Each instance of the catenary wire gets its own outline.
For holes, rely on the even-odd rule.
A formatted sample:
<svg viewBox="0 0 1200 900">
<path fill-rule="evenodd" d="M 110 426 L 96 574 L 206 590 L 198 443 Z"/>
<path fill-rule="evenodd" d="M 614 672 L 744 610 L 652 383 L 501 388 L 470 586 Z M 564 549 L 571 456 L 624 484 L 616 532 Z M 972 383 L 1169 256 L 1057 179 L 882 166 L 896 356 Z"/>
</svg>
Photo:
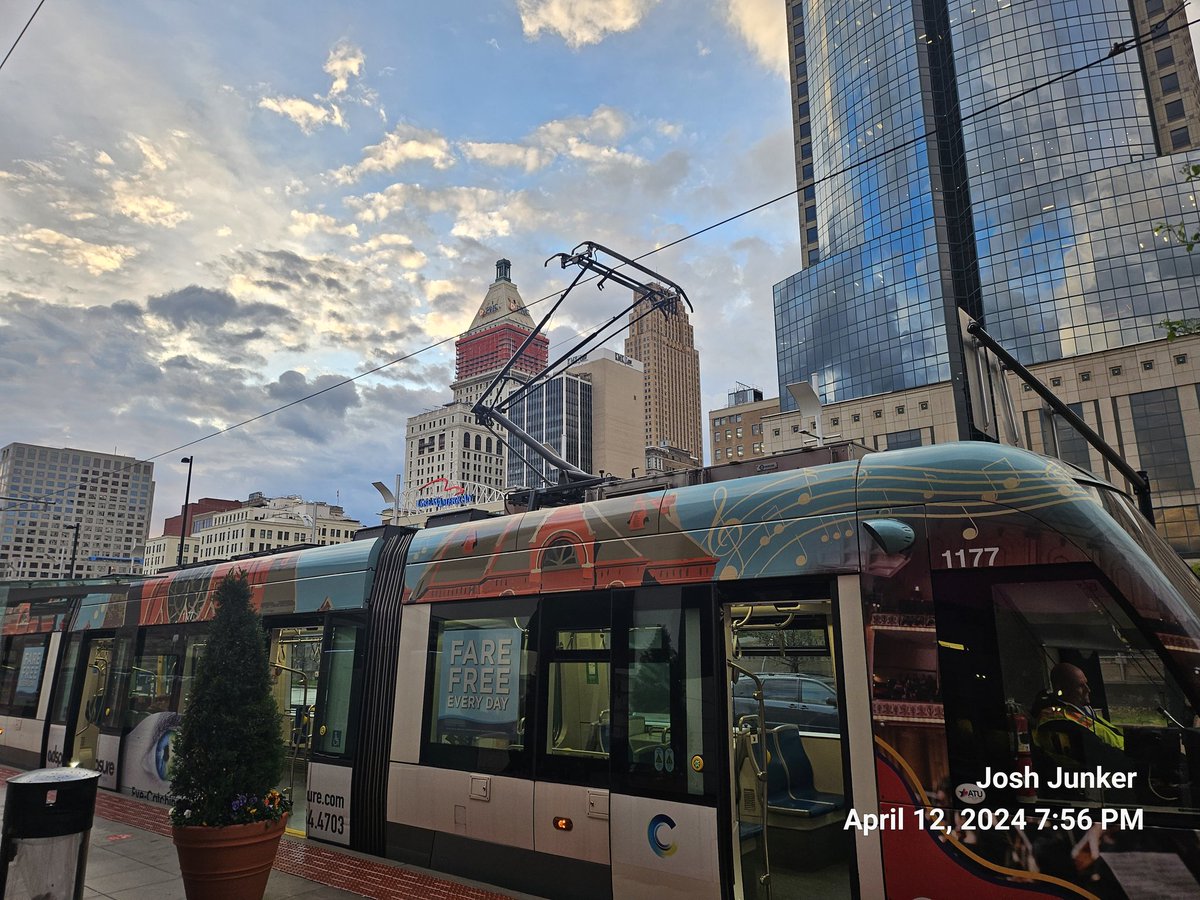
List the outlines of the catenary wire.
<svg viewBox="0 0 1200 900">
<path fill-rule="evenodd" d="M 448 336 L 294 400 L 158 453 L 145 457 L 125 466 L 123 471 L 139 463 L 153 461 L 220 436 L 273 415 L 374 374 L 455 340 L 457 336 Z M 1106 55 L 1021 90 L 961 117 L 960 123 L 991 113 L 1015 101 L 1100 65 L 1159 36 L 1152 30 L 1115 44 Z M 699 236 L 798 194 L 802 188 L 797 188 L 727 217 L 632 258 L 639 261 Z M 814 180 L 812 186 L 834 179 L 915 145 L 936 135 L 936 126 L 903 142 L 893 145 Z M 64 494 L 69 488 L 64 488 L 0 508 L 1 513 Z M 563 291 L 554 291 L 524 305 L 526 309 L 559 296 Z M 1159 33 L 1171 34 L 1200 22 L 1196 19 L 1185 22 Z M 582 284 L 596 280 L 601 276 L 592 275 L 577 282 Z M 1166 21 L 1184 8 L 1182 4 L 1161 21 Z"/>
<path fill-rule="evenodd" d="M 46 0 L 39 0 L 39 2 L 23 28 L 8 51 L 0 62 L 0 69 L 2 69 L 31 24 Z"/>
</svg>

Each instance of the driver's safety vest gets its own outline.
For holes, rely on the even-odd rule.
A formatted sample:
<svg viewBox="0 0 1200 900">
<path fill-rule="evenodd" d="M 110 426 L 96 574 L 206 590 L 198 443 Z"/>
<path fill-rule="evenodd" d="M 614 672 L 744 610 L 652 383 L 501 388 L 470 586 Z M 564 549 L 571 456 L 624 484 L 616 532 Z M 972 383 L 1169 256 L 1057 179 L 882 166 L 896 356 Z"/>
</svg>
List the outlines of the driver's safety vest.
<svg viewBox="0 0 1200 900">
<path fill-rule="evenodd" d="M 1105 745 L 1119 751 L 1124 751 L 1124 739 L 1120 728 L 1108 722 L 1098 715 L 1076 708 L 1060 706 L 1050 706 L 1041 711 L 1033 735 L 1034 743 L 1047 753 L 1057 758 L 1075 760 L 1076 753 L 1072 746 L 1074 725 L 1089 732 Z"/>
</svg>

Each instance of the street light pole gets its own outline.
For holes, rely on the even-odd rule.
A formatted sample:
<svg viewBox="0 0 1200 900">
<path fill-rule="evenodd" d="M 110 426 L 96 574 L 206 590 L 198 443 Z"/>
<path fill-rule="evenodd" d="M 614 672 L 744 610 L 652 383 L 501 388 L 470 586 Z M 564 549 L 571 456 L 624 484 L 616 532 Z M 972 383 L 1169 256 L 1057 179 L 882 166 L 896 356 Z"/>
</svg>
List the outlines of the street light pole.
<svg viewBox="0 0 1200 900">
<path fill-rule="evenodd" d="M 190 484 L 192 473 L 193 456 L 181 458 L 180 463 L 188 463 L 188 472 L 185 493 L 184 503 L 182 509 L 182 517 L 180 538 L 178 552 L 177 567 L 182 568 L 184 560 L 184 546 L 188 523 L 188 508 L 190 500 Z"/>
<path fill-rule="evenodd" d="M 79 538 L 80 525 L 77 521 L 76 523 L 64 525 L 64 528 L 71 529 L 73 533 L 72 549 L 68 575 L 68 580 L 73 580 L 75 576 L 75 569 Z"/>
</svg>

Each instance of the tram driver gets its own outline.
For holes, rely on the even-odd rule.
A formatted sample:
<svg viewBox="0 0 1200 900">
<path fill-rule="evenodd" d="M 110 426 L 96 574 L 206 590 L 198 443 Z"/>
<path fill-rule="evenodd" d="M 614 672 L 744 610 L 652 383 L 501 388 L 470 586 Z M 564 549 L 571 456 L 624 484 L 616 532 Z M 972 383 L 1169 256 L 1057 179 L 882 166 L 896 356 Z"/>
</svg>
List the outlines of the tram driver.
<svg viewBox="0 0 1200 900">
<path fill-rule="evenodd" d="M 1123 768 L 1125 738 L 1122 729 L 1108 721 L 1091 706 L 1091 693 L 1086 674 L 1081 667 L 1068 662 L 1058 662 L 1050 672 L 1051 690 L 1040 695 L 1033 708 L 1033 743 L 1047 758 L 1052 765 L 1077 769 L 1082 767 Z"/>
</svg>

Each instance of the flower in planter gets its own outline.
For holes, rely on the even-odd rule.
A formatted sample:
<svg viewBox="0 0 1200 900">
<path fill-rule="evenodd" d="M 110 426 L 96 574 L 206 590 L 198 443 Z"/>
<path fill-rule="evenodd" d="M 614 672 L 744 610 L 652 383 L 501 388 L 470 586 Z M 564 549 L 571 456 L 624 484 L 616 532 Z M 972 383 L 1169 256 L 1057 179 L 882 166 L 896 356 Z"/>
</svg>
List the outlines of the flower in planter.
<svg viewBox="0 0 1200 900">
<path fill-rule="evenodd" d="M 169 816 L 176 826 L 220 826 L 278 820 L 291 809 L 291 802 L 275 789 L 282 775 L 284 755 L 279 716 L 271 691 L 271 671 L 266 639 L 259 617 L 250 604 L 250 591 L 244 570 L 227 575 L 216 591 L 217 612 L 196 675 L 180 729 L 175 738 L 170 767 L 172 806 Z"/>
</svg>

